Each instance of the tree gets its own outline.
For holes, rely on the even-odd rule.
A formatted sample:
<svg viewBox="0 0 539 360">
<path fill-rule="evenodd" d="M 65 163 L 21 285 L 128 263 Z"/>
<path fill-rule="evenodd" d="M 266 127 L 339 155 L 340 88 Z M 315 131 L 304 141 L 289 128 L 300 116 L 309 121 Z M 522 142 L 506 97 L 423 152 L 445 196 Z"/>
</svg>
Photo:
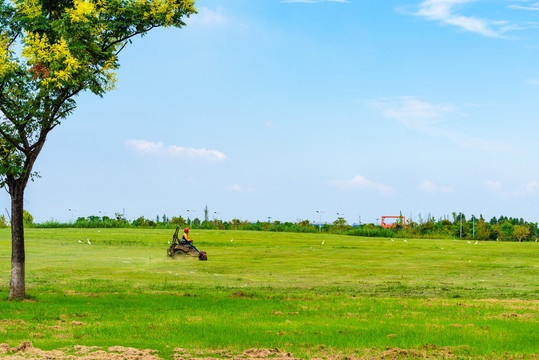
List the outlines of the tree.
<svg viewBox="0 0 539 360">
<path fill-rule="evenodd" d="M 311 228 L 312 226 L 311 222 L 308 220 L 302 220 L 298 219 L 297 223 L 298 227 L 303 228 Z"/>
<path fill-rule="evenodd" d="M 181 19 L 195 13 L 194 0 L 0 0 L 0 187 L 6 186 L 11 197 L 12 219 L 11 223 L 12 241 L 11 277 L 9 299 L 25 299 L 25 259 L 23 217 L 23 197 L 28 181 L 37 176 L 32 170 L 50 132 L 72 113 L 76 106 L 75 96 L 88 90 L 99 96 L 114 88 L 116 79 L 114 71 L 119 68 L 118 55 L 135 36 L 144 34 L 157 27 L 181 27 L 186 24 Z"/>
<path fill-rule="evenodd" d="M 477 226 L 476 237 L 477 239 L 482 240 L 489 240 L 491 230 L 490 223 L 487 223 L 481 216 L 480 219 L 476 226 Z"/>
<path fill-rule="evenodd" d="M 173 216 L 172 219 L 169 220 L 170 223 L 175 225 L 184 226 L 186 223 L 185 219 L 182 216 L 176 217 Z"/>
<path fill-rule="evenodd" d="M 338 233 L 342 233 L 343 230 L 347 230 L 349 227 L 346 220 L 345 221 L 344 217 L 339 217 L 333 222 L 334 228 L 340 232 Z"/>
<path fill-rule="evenodd" d="M 514 227 L 512 223 L 510 221 L 506 220 L 501 226 L 500 228 L 504 240 L 510 240 L 511 237 L 513 233 Z"/>
<path fill-rule="evenodd" d="M 417 230 L 420 234 L 432 234 L 434 229 L 435 224 L 435 220 L 429 213 L 426 220 L 424 220 L 421 216 L 421 214 L 417 215 L 419 216 L 419 224 Z"/>
<path fill-rule="evenodd" d="M 34 219 L 32 215 L 26 210 L 23 210 L 23 225 L 33 225 Z"/>
<path fill-rule="evenodd" d="M 238 227 L 241 226 L 242 222 L 238 219 L 236 218 L 231 221 L 231 225 L 232 225 L 234 230 L 238 230 Z"/>
<path fill-rule="evenodd" d="M 6 219 L 4 215 L 0 215 L 0 228 L 5 228 L 9 227 L 9 223 Z"/>
<path fill-rule="evenodd" d="M 493 225 L 492 225 L 490 233 L 490 239 L 493 240 L 499 240 L 500 236 L 502 236 L 502 241 L 503 239 L 503 234 L 501 230 L 501 225 L 497 223 Z"/>
<path fill-rule="evenodd" d="M 523 240 L 521 239 L 527 238 L 530 234 L 530 229 L 525 225 L 515 225 L 513 229 L 513 231 L 512 235 L 520 242 Z"/>
</svg>

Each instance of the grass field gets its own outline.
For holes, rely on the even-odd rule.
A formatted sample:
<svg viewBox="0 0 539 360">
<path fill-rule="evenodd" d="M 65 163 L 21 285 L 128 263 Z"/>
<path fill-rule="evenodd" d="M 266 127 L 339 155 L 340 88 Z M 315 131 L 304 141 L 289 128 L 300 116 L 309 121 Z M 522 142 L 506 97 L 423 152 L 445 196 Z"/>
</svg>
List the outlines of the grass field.
<svg viewBox="0 0 539 360">
<path fill-rule="evenodd" d="M 446 348 L 443 352 L 434 350 L 432 357 L 493 358 L 536 358 L 539 348 L 539 243 L 469 242 L 465 240 L 431 240 L 363 238 L 331 235 L 253 232 L 203 231 L 192 234 L 198 248 L 208 252 L 208 262 L 202 262 L 194 258 L 167 259 L 166 251 L 173 232 L 166 230 L 103 229 L 26 229 L 28 301 L 8 302 L 11 243 L 9 228 L 0 231 L 0 342 L 15 346 L 27 340 L 37 347 L 47 350 L 76 345 L 107 347 L 117 345 L 158 350 L 161 358 L 171 358 L 178 347 L 200 354 L 214 350 L 230 350 L 233 354 L 252 348 L 279 348 L 299 357 L 313 357 L 334 354 L 360 356 L 397 348 L 424 351 Z M 415 354 L 403 352 L 402 357 Z"/>
</svg>

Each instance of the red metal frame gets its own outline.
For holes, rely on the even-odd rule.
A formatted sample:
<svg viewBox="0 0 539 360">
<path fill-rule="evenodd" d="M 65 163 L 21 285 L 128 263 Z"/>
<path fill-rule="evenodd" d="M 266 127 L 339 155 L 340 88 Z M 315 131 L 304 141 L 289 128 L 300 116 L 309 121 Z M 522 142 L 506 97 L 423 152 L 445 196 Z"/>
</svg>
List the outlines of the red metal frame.
<svg viewBox="0 0 539 360">
<path fill-rule="evenodd" d="M 404 227 L 406 226 L 405 217 L 403 216 L 382 216 L 380 226 L 387 228 L 396 227 L 397 223 L 385 224 L 384 220 L 387 219 L 402 219 L 402 226 Z"/>
</svg>

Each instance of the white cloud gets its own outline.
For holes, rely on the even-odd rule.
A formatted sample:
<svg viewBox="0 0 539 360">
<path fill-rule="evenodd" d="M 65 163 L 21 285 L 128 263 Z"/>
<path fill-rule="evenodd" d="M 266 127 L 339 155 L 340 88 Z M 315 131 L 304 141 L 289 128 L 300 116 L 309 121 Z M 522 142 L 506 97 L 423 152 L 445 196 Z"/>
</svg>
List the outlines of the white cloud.
<svg viewBox="0 0 539 360">
<path fill-rule="evenodd" d="M 519 196 L 523 196 L 537 194 L 539 193 L 539 182 L 534 180 L 531 180 L 527 182 L 522 184 L 518 187 L 514 193 L 514 195 Z"/>
<path fill-rule="evenodd" d="M 465 16 L 457 13 L 457 8 L 461 5 L 477 1 L 475 0 L 426 0 L 419 5 L 419 10 L 413 15 L 425 17 L 430 20 L 439 21 L 446 24 L 452 25 L 467 31 L 477 33 L 487 37 L 496 37 L 500 38 L 505 31 L 513 30 L 512 26 L 508 25 L 508 21 L 491 21 L 486 19 L 482 19 L 471 16 Z"/>
<path fill-rule="evenodd" d="M 466 103 L 462 105 L 463 107 L 476 108 L 491 108 L 500 107 L 500 105 L 499 104 L 485 103 Z"/>
<path fill-rule="evenodd" d="M 158 154 L 163 152 L 164 150 L 164 145 L 160 142 L 156 143 L 144 140 L 127 140 L 126 142 L 126 146 L 135 150 L 142 153 L 149 154 Z"/>
<path fill-rule="evenodd" d="M 240 192 L 244 189 L 240 186 L 241 185 L 236 184 L 234 185 L 230 187 L 229 186 L 229 190 Z"/>
<path fill-rule="evenodd" d="M 245 188 L 242 186 L 238 184 L 234 184 L 228 188 L 228 190 L 238 192 L 255 192 L 255 189 L 251 188 Z"/>
<path fill-rule="evenodd" d="M 206 7 L 203 7 L 199 9 L 197 14 L 193 15 L 185 21 L 188 25 L 211 26 L 215 26 L 222 25 L 226 24 L 229 20 L 223 13 L 222 7 L 216 10 L 212 10 Z"/>
<path fill-rule="evenodd" d="M 384 117 L 392 118 L 397 120 L 407 126 L 414 128 L 419 128 L 439 122 L 441 116 L 451 113 L 455 111 L 455 107 L 450 104 L 437 104 L 429 103 L 418 100 L 413 97 L 396 97 L 392 98 L 382 98 L 384 99 L 369 102 L 369 105 L 379 110 Z"/>
<path fill-rule="evenodd" d="M 531 180 L 526 182 L 522 182 L 516 186 L 512 185 L 510 190 L 506 188 L 510 186 L 503 186 L 501 182 L 488 180 L 485 183 L 485 188 L 488 190 L 496 191 L 496 195 L 500 196 L 506 199 L 520 198 L 524 196 L 528 196 L 535 195 L 539 194 L 539 182 L 535 180 Z"/>
<path fill-rule="evenodd" d="M 413 97 L 393 97 L 367 102 L 369 106 L 380 112 L 382 116 L 396 120 L 412 130 L 417 131 L 430 136 L 443 138 L 453 142 L 463 147 L 479 149 L 485 151 L 510 152 L 516 152 L 513 148 L 490 141 L 470 136 L 446 127 L 448 126 L 443 121 L 445 117 L 453 114 L 458 109 L 455 105 L 449 104 L 440 104 L 430 103 L 418 100 Z"/>
<path fill-rule="evenodd" d="M 450 186 L 438 185 L 433 182 L 429 180 L 424 180 L 418 185 L 418 189 L 425 192 L 433 194 L 436 193 L 440 193 L 444 194 L 453 193 L 454 189 Z"/>
<path fill-rule="evenodd" d="M 529 193 L 534 193 L 538 186 L 539 185 L 537 181 L 529 181 L 526 185 L 526 191 Z"/>
<path fill-rule="evenodd" d="M 194 159 L 204 161 L 212 161 L 210 162 L 222 161 L 226 159 L 226 155 L 216 150 L 210 150 L 203 148 L 195 148 L 183 147 L 175 145 L 171 145 L 165 148 L 162 142 L 153 142 L 145 140 L 140 140 L 132 139 L 125 142 L 126 146 L 140 153 L 153 156 L 166 157 L 190 159 Z"/>
<path fill-rule="evenodd" d="M 486 188 L 489 189 L 494 190 L 498 190 L 502 188 L 502 184 L 501 182 L 488 180 L 485 183 Z"/>
<path fill-rule="evenodd" d="M 171 157 L 195 158 L 204 159 L 214 161 L 222 161 L 226 159 L 225 154 L 215 150 L 210 150 L 203 148 L 193 148 L 183 147 L 172 145 L 167 148 L 167 150 Z"/>
<path fill-rule="evenodd" d="M 342 190 L 370 189 L 375 190 L 383 194 L 391 194 L 394 190 L 390 187 L 381 183 L 377 183 L 370 180 L 360 175 L 356 175 L 353 179 L 347 180 L 337 180 L 332 182 L 332 185 Z"/>
<path fill-rule="evenodd" d="M 514 5 L 510 5 L 509 8 L 515 9 L 528 10 L 535 11 L 539 11 L 539 2 L 535 2 L 537 3 L 530 4 L 529 6 Z"/>
</svg>

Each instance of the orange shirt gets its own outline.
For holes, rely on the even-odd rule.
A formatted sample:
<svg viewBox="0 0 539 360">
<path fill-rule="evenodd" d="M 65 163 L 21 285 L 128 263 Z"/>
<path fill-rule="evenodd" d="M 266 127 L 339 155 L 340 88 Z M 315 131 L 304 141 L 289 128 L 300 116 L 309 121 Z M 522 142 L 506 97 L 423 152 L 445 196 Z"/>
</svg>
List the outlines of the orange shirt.
<svg viewBox="0 0 539 360">
<path fill-rule="evenodd" d="M 188 233 L 186 232 L 184 232 L 182 238 L 182 240 L 190 242 L 193 241 L 188 238 Z"/>
</svg>

